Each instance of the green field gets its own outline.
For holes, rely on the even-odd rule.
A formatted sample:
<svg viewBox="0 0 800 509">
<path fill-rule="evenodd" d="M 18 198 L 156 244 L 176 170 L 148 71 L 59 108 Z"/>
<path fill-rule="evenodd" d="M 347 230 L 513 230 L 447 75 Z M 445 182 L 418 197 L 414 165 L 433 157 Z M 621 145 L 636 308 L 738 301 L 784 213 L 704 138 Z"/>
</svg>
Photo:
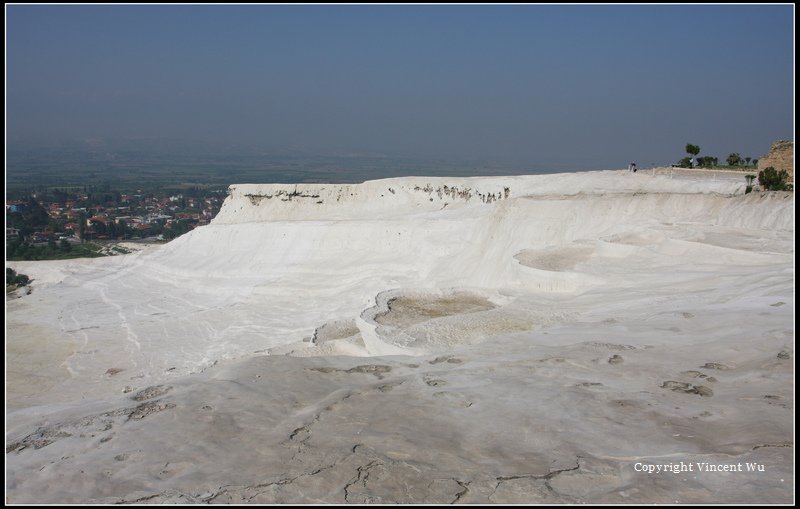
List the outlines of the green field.
<svg viewBox="0 0 800 509">
<path fill-rule="evenodd" d="M 10 148 L 7 155 L 7 191 L 9 195 L 25 194 L 35 190 L 105 188 L 146 192 L 153 189 L 224 188 L 237 183 L 356 183 L 373 179 L 415 175 L 459 176 L 526 174 L 551 171 L 524 165 L 513 165 L 425 160 L 356 154 L 322 156 L 293 152 L 269 152 L 225 150 L 194 150 L 145 147 L 141 149 L 126 147 L 91 149 L 84 147 L 59 147 L 28 149 Z"/>
</svg>

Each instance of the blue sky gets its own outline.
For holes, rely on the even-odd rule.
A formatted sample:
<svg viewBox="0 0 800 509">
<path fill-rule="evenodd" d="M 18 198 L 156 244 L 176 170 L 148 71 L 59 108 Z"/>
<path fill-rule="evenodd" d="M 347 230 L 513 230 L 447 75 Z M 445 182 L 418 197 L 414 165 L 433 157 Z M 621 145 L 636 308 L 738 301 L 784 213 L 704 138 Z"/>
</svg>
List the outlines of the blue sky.
<svg viewBox="0 0 800 509">
<path fill-rule="evenodd" d="M 777 139 L 794 138 L 794 13 L 792 5 L 556 6 L 520 5 L 498 6 L 58 6 L 6 5 L 7 135 L 8 143 L 68 138 L 170 138 L 250 144 L 265 148 L 294 147 L 323 152 L 355 151 L 452 160 L 474 160 L 578 169 L 622 167 L 634 159 L 642 165 L 678 160 L 687 142 L 701 145 L 701 154 L 723 158 L 732 151 L 758 158 Z"/>
</svg>

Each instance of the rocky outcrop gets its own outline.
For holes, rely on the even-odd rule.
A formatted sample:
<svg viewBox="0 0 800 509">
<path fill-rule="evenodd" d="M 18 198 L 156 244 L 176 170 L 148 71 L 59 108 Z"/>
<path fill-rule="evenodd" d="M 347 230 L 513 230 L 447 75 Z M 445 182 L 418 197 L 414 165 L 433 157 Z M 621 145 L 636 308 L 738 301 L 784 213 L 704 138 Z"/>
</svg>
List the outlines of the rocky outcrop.
<svg viewBox="0 0 800 509">
<path fill-rule="evenodd" d="M 793 140 L 779 140 L 774 143 L 767 155 L 759 159 L 758 166 L 759 171 L 771 166 L 778 170 L 785 169 L 789 174 L 789 182 L 793 182 L 794 169 L 793 156 Z"/>
</svg>

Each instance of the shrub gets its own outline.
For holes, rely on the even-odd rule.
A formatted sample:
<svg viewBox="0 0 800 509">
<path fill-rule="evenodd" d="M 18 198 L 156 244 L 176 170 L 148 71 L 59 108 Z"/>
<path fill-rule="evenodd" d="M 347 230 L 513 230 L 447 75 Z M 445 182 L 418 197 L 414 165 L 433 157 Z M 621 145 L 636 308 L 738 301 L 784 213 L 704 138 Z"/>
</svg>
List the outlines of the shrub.
<svg viewBox="0 0 800 509">
<path fill-rule="evenodd" d="M 756 175 L 749 174 L 744 176 L 747 182 L 747 185 L 745 190 L 745 194 L 752 192 L 753 188 L 752 184 L 754 179 L 756 178 Z"/>
<path fill-rule="evenodd" d="M 764 190 L 781 191 L 792 190 L 792 186 L 786 182 L 788 179 L 788 172 L 785 170 L 776 171 L 774 167 L 767 167 L 759 173 L 758 177 L 759 183 Z"/>
<path fill-rule="evenodd" d="M 12 285 L 25 286 L 29 284 L 30 280 L 28 276 L 23 274 L 18 274 L 11 268 L 7 267 L 6 274 L 6 285 Z"/>
</svg>

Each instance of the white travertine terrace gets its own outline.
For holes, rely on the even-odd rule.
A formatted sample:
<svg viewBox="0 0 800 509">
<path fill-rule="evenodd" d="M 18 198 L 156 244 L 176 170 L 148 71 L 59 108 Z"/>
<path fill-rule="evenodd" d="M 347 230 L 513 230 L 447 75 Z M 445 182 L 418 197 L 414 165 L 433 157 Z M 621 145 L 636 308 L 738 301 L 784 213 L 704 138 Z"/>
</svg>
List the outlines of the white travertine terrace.
<svg viewBox="0 0 800 509">
<path fill-rule="evenodd" d="M 458 178 L 408 177 L 353 184 L 235 185 L 214 221 L 156 249 L 113 258 L 8 264 L 34 279 L 32 294 L 7 302 L 7 501 L 12 503 L 153 501 L 224 502 L 616 503 L 791 502 L 793 489 L 794 194 L 745 192 L 743 176 L 661 171 L 659 175 L 613 171 L 530 176 Z M 634 464 L 667 462 L 766 463 L 765 474 L 646 475 L 634 470 Z M 132 401 L 139 390 L 169 386 L 163 394 Z"/>
</svg>

